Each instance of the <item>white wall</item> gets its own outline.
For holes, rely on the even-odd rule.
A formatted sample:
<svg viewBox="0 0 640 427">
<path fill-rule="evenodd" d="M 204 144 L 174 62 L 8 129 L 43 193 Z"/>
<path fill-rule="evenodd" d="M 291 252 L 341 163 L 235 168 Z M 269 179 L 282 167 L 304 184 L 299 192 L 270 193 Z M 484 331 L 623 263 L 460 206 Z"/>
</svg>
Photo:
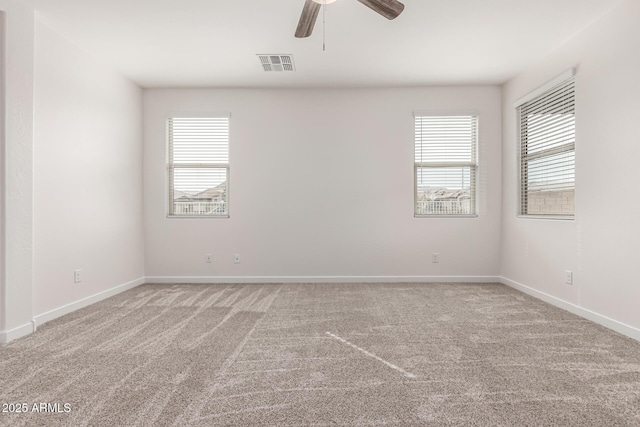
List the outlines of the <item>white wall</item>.
<svg viewBox="0 0 640 427">
<path fill-rule="evenodd" d="M 5 60 L 4 56 L 5 34 L 5 21 L 6 17 L 4 11 L 0 10 L 0 160 L 0 189 L 0 331 L 4 331 L 6 305 L 5 301 L 4 272 L 5 244 L 4 231 L 4 212 L 5 208 L 4 201 L 5 186 L 4 179 L 5 140 L 5 110 L 4 105 L 5 101 L 4 90 Z M 7 338 L 3 337 L 3 341 Z"/>
<path fill-rule="evenodd" d="M 5 184 L 5 86 L 5 59 L 4 55 L 5 47 L 5 21 L 6 17 L 4 11 L 0 10 L 0 331 L 4 331 L 6 314 L 5 301 L 5 270 L 4 266 L 5 262 L 5 204 L 4 197 L 6 189 Z M 3 341 L 7 339 L 3 337 Z"/>
<path fill-rule="evenodd" d="M 146 273 L 151 279 L 192 276 L 224 280 L 231 278 L 352 277 L 362 278 L 455 276 L 496 277 L 499 267 L 501 199 L 500 144 L 501 139 L 500 88 L 494 87 L 346 90 L 145 90 L 145 179 Z M 480 162 L 479 217 L 471 219 L 417 219 L 413 217 L 413 110 L 477 111 L 480 115 Z M 175 112 L 231 112 L 230 219 L 166 219 L 166 117 Z M 440 264 L 431 264 L 431 252 L 441 253 Z M 205 264 L 204 253 L 213 253 L 214 263 Z M 234 253 L 241 254 L 241 264 L 233 264 Z"/>
<path fill-rule="evenodd" d="M 110 70 L 40 22 L 36 22 L 34 185 L 34 313 L 39 315 L 123 284 L 142 279 L 144 275 L 142 209 L 142 89 Z M 74 269 L 82 269 L 82 283 L 73 284 Z"/>
<path fill-rule="evenodd" d="M 2 242 L 2 256 L 4 269 L 0 285 L 2 289 L 2 313 L 0 313 L 0 343 L 31 332 L 33 288 L 32 290 L 32 229 L 33 115 L 33 82 L 34 40 L 33 36 L 34 20 L 33 11 L 18 0 L 0 0 L 0 11 L 4 12 L 4 84 L 3 99 L 4 107 L 3 128 L 0 137 L 0 143 L 3 153 L 4 166 L 1 192 L 4 200 L 3 213 L 4 238 Z"/>
<path fill-rule="evenodd" d="M 503 91 L 503 192 L 502 275 L 509 280 L 551 297 L 628 325 L 640 332 L 640 292 L 636 269 L 640 238 L 637 160 L 640 156 L 638 121 L 640 114 L 640 27 L 638 23 L 640 4 L 637 0 L 629 0 L 575 37 L 523 74 L 505 84 Z M 516 120 L 512 102 L 571 67 L 577 67 L 576 86 L 576 221 L 533 220 L 516 218 L 517 200 L 516 162 L 517 157 Z M 573 270 L 574 286 L 564 285 L 564 270 Z"/>
</svg>

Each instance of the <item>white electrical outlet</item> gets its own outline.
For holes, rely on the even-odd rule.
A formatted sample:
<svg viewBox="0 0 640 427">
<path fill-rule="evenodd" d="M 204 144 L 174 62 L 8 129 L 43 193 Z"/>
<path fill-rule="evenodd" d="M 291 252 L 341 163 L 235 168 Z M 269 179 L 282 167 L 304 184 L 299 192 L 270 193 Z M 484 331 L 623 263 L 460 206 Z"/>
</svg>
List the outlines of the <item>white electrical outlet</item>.
<svg viewBox="0 0 640 427">
<path fill-rule="evenodd" d="M 572 271 L 568 270 L 566 270 L 565 273 L 565 283 L 569 285 L 572 285 L 573 283 L 573 276 Z"/>
<path fill-rule="evenodd" d="M 240 254 L 235 254 L 234 257 L 234 262 L 235 264 L 239 264 L 240 262 Z"/>
<path fill-rule="evenodd" d="M 206 263 L 212 263 L 212 258 L 213 260 L 212 254 L 206 254 Z"/>
<path fill-rule="evenodd" d="M 82 281 L 82 277 L 81 276 L 82 271 L 81 269 L 77 269 L 75 270 L 74 271 L 74 283 L 79 283 Z"/>
<path fill-rule="evenodd" d="M 432 253 L 432 263 L 439 263 L 439 253 Z"/>
</svg>

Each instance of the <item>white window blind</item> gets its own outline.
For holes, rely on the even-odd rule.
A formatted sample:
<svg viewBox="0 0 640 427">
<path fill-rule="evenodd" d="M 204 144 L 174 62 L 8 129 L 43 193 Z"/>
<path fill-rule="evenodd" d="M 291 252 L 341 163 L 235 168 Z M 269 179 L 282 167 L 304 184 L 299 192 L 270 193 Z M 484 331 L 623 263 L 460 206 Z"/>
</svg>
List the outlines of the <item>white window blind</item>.
<svg viewBox="0 0 640 427">
<path fill-rule="evenodd" d="M 446 116 L 427 116 L 415 115 L 415 216 L 448 215 L 475 215 L 476 197 L 478 118 L 472 115 Z"/>
<path fill-rule="evenodd" d="M 168 165 L 169 187 L 169 216 L 191 216 L 228 217 L 229 171 L 229 117 L 219 118 L 169 118 L 168 123 Z"/>
<path fill-rule="evenodd" d="M 575 167 L 575 78 L 569 78 L 518 107 L 520 138 L 520 215 L 573 217 L 574 213 Z"/>
</svg>

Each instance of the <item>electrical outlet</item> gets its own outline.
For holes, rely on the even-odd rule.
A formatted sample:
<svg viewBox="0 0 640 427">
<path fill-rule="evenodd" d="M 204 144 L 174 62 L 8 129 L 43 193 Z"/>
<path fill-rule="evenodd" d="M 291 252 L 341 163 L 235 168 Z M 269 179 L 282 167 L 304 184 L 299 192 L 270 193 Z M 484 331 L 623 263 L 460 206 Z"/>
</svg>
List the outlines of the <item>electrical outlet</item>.
<svg viewBox="0 0 640 427">
<path fill-rule="evenodd" d="M 240 254 L 235 254 L 234 257 L 234 262 L 235 264 L 239 264 L 240 262 Z"/>
<path fill-rule="evenodd" d="M 82 277 L 81 276 L 82 271 L 81 269 L 77 269 L 75 270 L 74 271 L 74 283 L 79 283 L 82 281 Z"/>
<path fill-rule="evenodd" d="M 439 253 L 432 253 L 432 263 L 439 263 Z"/>
<path fill-rule="evenodd" d="M 213 260 L 212 254 L 206 254 L 206 263 L 212 263 L 212 258 Z"/>
<path fill-rule="evenodd" d="M 565 283 L 569 285 L 572 285 L 573 283 L 573 276 L 572 271 L 568 270 L 566 270 L 565 273 Z"/>
</svg>

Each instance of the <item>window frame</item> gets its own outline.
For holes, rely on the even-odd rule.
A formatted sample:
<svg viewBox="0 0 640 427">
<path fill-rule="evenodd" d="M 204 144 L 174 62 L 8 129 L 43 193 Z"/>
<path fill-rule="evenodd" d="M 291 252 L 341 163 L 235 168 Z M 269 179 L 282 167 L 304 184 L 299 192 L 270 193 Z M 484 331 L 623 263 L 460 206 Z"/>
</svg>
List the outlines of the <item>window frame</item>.
<svg viewBox="0 0 640 427">
<path fill-rule="evenodd" d="M 516 115 L 516 140 L 517 144 L 516 157 L 516 170 L 517 174 L 516 179 L 517 184 L 516 217 L 522 219 L 571 221 L 575 221 L 575 194 L 576 190 L 575 173 L 576 171 L 574 159 L 574 181 L 573 185 L 574 199 L 574 207 L 573 214 L 567 215 L 561 215 L 556 213 L 550 214 L 528 214 L 522 212 L 523 202 L 523 187 L 523 163 L 522 118 L 520 109 L 523 105 L 534 101 L 538 101 L 555 89 L 573 80 L 574 88 L 573 94 L 574 110 L 574 117 L 576 116 L 575 107 L 575 84 L 576 68 L 571 68 L 522 97 L 515 101 L 513 105 Z M 553 148 L 544 150 L 548 153 L 546 157 L 539 153 L 536 157 L 542 158 L 573 151 L 575 160 L 576 148 L 576 130 L 574 128 L 573 143 L 564 145 L 573 145 L 570 149 Z"/>
<path fill-rule="evenodd" d="M 165 118 L 165 187 L 165 215 L 167 219 L 230 219 L 230 192 L 231 136 L 231 113 L 176 112 L 167 114 Z M 228 163 L 194 163 L 182 164 L 176 169 L 187 169 L 191 168 L 210 169 L 226 169 L 226 213 L 223 215 L 185 215 L 173 213 L 174 196 L 172 182 L 173 176 L 171 172 L 177 168 L 171 162 L 172 155 L 171 132 L 170 120 L 175 119 L 228 119 L 227 129 L 228 135 L 227 141 Z"/>
<path fill-rule="evenodd" d="M 414 119 L 413 173 L 413 185 L 414 189 L 413 206 L 413 212 L 414 218 L 478 218 L 479 194 L 478 195 L 480 168 L 480 113 L 476 110 L 428 110 L 424 111 L 415 111 L 413 115 Z M 473 117 L 475 121 L 475 140 L 473 141 L 472 154 L 474 157 L 471 162 L 417 162 L 415 158 L 415 146 L 416 119 L 420 117 L 466 117 L 464 116 Z M 470 207 L 471 213 L 467 214 L 420 214 L 417 212 L 418 192 L 418 170 L 422 167 L 470 167 L 470 180 L 473 186 L 471 190 L 470 201 Z"/>
</svg>

